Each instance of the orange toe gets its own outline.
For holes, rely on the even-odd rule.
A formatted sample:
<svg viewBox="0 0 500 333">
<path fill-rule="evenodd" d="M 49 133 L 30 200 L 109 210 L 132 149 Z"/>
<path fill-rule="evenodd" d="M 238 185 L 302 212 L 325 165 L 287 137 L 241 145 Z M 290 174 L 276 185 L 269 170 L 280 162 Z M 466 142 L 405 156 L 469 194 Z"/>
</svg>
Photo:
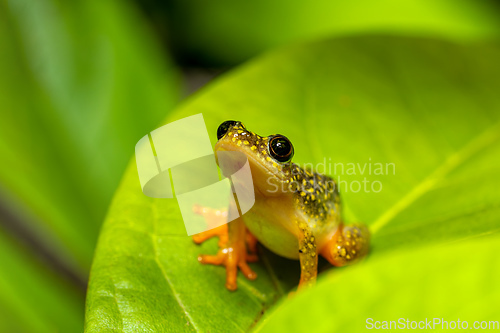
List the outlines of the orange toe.
<svg viewBox="0 0 500 333">
<path fill-rule="evenodd" d="M 250 268 L 246 262 L 242 261 L 241 261 L 238 266 L 243 274 L 250 280 L 254 280 L 257 278 L 257 274 Z"/>
<path fill-rule="evenodd" d="M 239 269 L 245 277 L 251 280 L 255 280 L 257 278 L 257 274 L 248 266 L 248 262 L 252 262 L 256 260 L 257 256 L 251 254 L 247 254 L 244 244 L 233 247 L 225 247 L 219 250 L 215 256 L 209 255 L 201 255 L 198 257 L 198 261 L 203 264 L 222 265 L 226 266 L 226 289 L 233 291 L 237 289 L 237 274 Z"/>
<path fill-rule="evenodd" d="M 197 214 L 203 216 L 207 224 L 207 228 L 208 230 L 195 235 L 193 235 L 193 240 L 196 244 L 200 244 L 209 239 L 213 237 L 219 237 L 219 245 L 220 247 L 226 244 L 228 240 L 227 212 L 228 211 L 214 209 L 197 205 L 193 206 L 193 211 Z"/>
<path fill-rule="evenodd" d="M 227 243 L 228 238 L 227 225 L 225 224 L 220 226 L 192 236 L 193 241 L 197 244 L 200 244 L 209 239 L 213 237 L 219 237 L 219 246 L 222 246 Z"/>
<path fill-rule="evenodd" d="M 198 261 L 203 264 L 221 265 L 224 259 L 223 256 L 215 255 L 216 256 L 208 255 L 199 255 L 198 257 Z"/>
</svg>

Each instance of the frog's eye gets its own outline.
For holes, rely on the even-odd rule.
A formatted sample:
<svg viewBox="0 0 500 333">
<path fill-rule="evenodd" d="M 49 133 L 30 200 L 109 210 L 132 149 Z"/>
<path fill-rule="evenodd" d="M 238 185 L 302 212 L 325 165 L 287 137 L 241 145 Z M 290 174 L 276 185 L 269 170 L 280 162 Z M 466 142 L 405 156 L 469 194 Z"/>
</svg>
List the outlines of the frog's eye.
<svg viewBox="0 0 500 333">
<path fill-rule="evenodd" d="M 270 139 L 269 144 L 269 152 L 271 156 L 275 159 L 280 162 L 287 162 L 291 160 L 293 156 L 294 152 L 293 146 L 291 142 L 284 136 L 280 135 L 276 135 Z"/>
<path fill-rule="evenodd" d="M 228 130 L 236 124 L 236 121 L 229 120 L 224 122 L 218 127 L 217 132 L 217 139 L 220 140 L 228 131 Z"/>
</svg>

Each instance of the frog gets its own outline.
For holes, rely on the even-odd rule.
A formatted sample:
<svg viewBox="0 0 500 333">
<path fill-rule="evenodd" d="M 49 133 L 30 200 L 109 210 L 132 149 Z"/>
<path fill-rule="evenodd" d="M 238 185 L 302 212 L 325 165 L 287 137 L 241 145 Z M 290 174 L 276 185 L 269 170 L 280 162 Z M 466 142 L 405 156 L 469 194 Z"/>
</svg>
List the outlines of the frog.
<svg viewBox="0 0 500 333">
<path fill-rule="evenodd" d="M 214 148 L 215 153 L 225 151 L 239 152 L 245 155 L 250 167 L 255 197 L 254 206 L 243 215 L 227 223 L 220 222 L 228 216 L 223 210 L 206 207 L 196 207 L 195 211 L 206 219 L 206 223 L 219 226 L 192 236 L 194 243 L 200 244 L 213 237 L 219 238 L 217 255 L 198 255 L 198 261 L 202 264 L 223 265 L 226 269 L 226 288 L 231 291 L 237 290 L 237 276 L 239 270 L 249 280 L 257 279 L 257 275 L 248 264 L 259 260 L 258 243 L 280 256 L 300 261 L 300 279 L 298 285 L 298 290 L 314 286 L 318 273 L 318 256 L 323 256 L 331 265 L 339 267 L 352 264 L 366 256 L 369 250 L 370 234 L 368 229 L 363 223 L 345 224 L 342 217 L 342 206 L 338 186 L 332 177 L 291 162 L 294 155 L 294 148 L 290 140 L 284 135 L 276 134 L 263 137 L 251 131 L 240 121 L 230 120 L 222 122 L 217 130 L 217 141 Z"/>
</svg>

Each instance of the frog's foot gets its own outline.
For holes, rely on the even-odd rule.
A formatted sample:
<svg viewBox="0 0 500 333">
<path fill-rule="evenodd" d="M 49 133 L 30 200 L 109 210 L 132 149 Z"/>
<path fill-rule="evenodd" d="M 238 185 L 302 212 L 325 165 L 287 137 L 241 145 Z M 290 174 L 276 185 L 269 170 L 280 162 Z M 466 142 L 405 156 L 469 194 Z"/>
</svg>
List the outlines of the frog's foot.
<svg viewBox="0 0 500 333">
<path fill-rule="evenodd" d="M 218 245 L 221 247 L 227 243 L 228 239 L 227 213 L 227 211 L 222 210 L 218 210 L 206 207 L 202 207 L 198 205 L 193 206 L 193 211 L 197 214 L 202 215 L 205 219 L 210 230 L 205 231 L 195 235 L 193 235 L 193 240 L 196 244 L 200 244 L 209 239 L 213 237 L 218 237 L 219 239 Z"/>
<path fill-rule="evenodd" d="M 363 225 L 355 225 L 340 225 L 336 232 L 321 250 L 320 254 L 328 260 L 333 266 L 343 266 L 351 264 L 368 254 L 370 235 L 367 227 Z"/>
<path fill-rule="evenodd" d="M 242 219 L 238 218 L 228 224 L 226 223 L 212 229 L 193 236 L 194 242 L 199 244 L 208 239 L 215 236 L 219 236 L 219 249 L 217 255 L 202 255 L 198 256 L 198 261 L 203 264 L 224 265 L 226 268 L 226 287 L 230 290 L 236 290 L 237 286 L 236 279 L 239 268 L 248 279 L 254 280 L 258 275 L 249 268 L 248 263 L 255 262 L 258 260 L 257 251 L 257 240 L 246 228 Z M 201 207 L 195 207 L 195 211 L 206 218 L 209 225 L 214 219 L 217 223 L 224 222 L 228 218 L 215 210 Z M 224 220 L 221 219 L 223 215 Z"/>
<path fill-rule="evenodd" d="M 233 291 L 237 289 L 237 283 L 236 283 L 238 267 L 247 279 L 253 280 L 257 278 L 257 274 L 248 266 L 248 263 L 257 261 L 258 259 L 257 254 L 248 254 L 244 241 L 237 243 L 233 243 L 232 245 L 221 247 L 215 256 L 209 255 L 201 255 L 198 257 L 198 261 L 203 264 L 224 265 L 226 268 L 226 289 Z"/>
</svg>

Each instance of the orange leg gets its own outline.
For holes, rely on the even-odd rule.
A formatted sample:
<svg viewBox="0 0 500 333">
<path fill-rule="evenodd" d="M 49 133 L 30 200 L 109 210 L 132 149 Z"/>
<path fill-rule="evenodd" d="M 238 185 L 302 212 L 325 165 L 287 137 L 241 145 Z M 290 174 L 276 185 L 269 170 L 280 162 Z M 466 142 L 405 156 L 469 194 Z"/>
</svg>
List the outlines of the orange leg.
<svg viewBox="0 0 500 333">
<path fill-rule="evenodd" d="M 253 280 L 258 276 L 247 264 L 259 260 L 256 251 L 257 239 L 251 234 L 247 230 L 242 219 L 240 218 L 215 228 L 193 236 L 194 243 L 199 244 L 208 239 L 215 236 L 219 236 L 219 252 L 215 255 L 200 255 L 197 260 L 203 264 L 224 265 L 226 268 L 226 288 L 230 290 L 237 290 L 237 283 L 236 283 L 238 267 L 246 278 Z M 214 224 L 214 221 L 219 221 L 220 215 L 214 210 L 205 208 L 195 207 L 199 213 L 205 217 L 209 226 Z M 252 253 L 247 253 L 247 245 L 249 251 Z"/>
</svg>

